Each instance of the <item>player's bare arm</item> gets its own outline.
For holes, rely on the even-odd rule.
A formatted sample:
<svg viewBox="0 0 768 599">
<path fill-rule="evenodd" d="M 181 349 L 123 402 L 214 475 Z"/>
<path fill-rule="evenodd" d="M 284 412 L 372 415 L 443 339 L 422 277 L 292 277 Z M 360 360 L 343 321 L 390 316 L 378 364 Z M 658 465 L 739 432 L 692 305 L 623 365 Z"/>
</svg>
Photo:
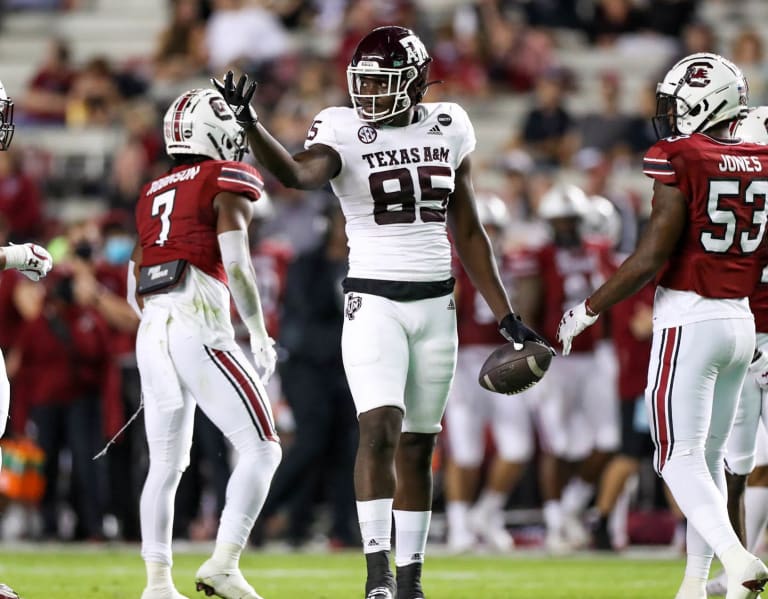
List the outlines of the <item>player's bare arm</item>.
<svg viewBox="0 0 768 599">
<path fill-rule="evenodd" d="M 237 84 L 233 83 L 234 74 L 229 70 L 223 82 L 213 79 L 213 83 L 234 111 L 237 119 L 245 131 L 251 149 L 257 161 L 274 175 L 286 187 L 301 189 L 313 189 L 321 187 L 337 175 L 341 168 L 341 160 L 336 151 L 327 146 L 319 144 L 293 155 L 258 122 L 258 117 L 250 103 L 256 88 L 256 82 L 250 82 L 247 75 L 241 76 Z"/>
<path fill-rule="evenodd" d="M 448 223 L 457 253 L 472 282 L 485 299 L 497 320 L 500 321 L 512 311 L 511 305 L 501 282 L 489 239 L 480 223 L 475 205 L 471 176 L 471 160 L 467 157 L 462 162 L 456 172 L 455 179 L 455 189 L 448 206 Z"/>
<path fill-rule="evenodd" d="M 589 298 L 587 304 L 594 314 L 598 314 L 636 292 L 653 277 L 673 252 L 686 223 L 687 210 L 685 198 L 678 188 L 655 181 L 654 186 L 654 200 L 651 218 L 635 250 L 619 268 L 616 273 Z"/>
</svg>

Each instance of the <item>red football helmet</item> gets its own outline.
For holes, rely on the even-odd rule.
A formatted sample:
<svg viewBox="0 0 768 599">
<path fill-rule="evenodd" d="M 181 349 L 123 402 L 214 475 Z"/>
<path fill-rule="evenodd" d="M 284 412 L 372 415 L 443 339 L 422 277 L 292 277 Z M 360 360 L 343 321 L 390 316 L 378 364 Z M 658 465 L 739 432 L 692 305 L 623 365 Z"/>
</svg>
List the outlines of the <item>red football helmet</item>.
<svg viewBox="0 0 768 599">
<path fill-rule="evenodd" d="M 382 122 L 406 111 L 420 102 L 426 90 L 429 64 L 432 60 L 420 38 L 410 29 L 397 26 L 385 26 L 373 30 L 359 42 L 347 70 L 348 88 L 354 106 L 361 120 L 368 122 Z"/>
<path fill-rule="evenodd" d="M 7 150 L 11 142 L 15 128 L 13 121 L 13 111 L 14 105 L 12 101 L 7 95 L 1 81 L 0 84 L 0 151 Z"/>
</svg>

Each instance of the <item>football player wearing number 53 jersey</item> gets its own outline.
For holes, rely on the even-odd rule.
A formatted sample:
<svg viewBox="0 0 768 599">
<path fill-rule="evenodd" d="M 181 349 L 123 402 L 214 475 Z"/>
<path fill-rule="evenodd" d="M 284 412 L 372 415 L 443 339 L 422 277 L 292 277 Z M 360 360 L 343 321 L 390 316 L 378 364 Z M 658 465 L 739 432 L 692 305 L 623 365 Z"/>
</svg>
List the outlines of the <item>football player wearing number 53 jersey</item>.
<svg viewBox="0 0 768 599">
<path fill-rule="evenodd" d="M 655 465 L 688 520 L 686 571 L 676 599 L 706 599 L 705 585 L 714 551 L 722 562 L 728 578 L 727 599 L 757 598 L 768 579 L 768 567 L 743 547 L 729 522 L 725 499 L 724 453 L 744 379 L 756 348 L 755 324 L 748 299 L 757 286 L 765 260 L 765 240 L 768 191 L 768 148 L 731 137 L 731 127 L 747 114 L 747 83 L 741 71 L 729 61 L 715 54 L 703 53 L 688 56 L 674 65 L 657 88 L 657 115 L 654 120 L 660 139 L 644 156 L 644 173 L 655 181 L 651 218 L 635 251 L 602 287 L 563 315 L 557 334 L 568 354 L 574 337 L 596 321 L 600 313 L 636 291 L 658 272 L 653 318 L 654 330 L 645 397 L 655 448 Z"/>
<path fill-rule="evenodd" d="M 129 294 L 141 316 L 135 349 L 140 373 L 150 464 L 140 503 L 142 554 L 147 570 L 147 583 L 141 599 L 186 599 L 175 589 L 171 576 L 171 538 L 174 498 L 183 471 L 189 463 L 195 407 L 199 407 L 237 450 L 238 459 L 230 477 L 213 554 L 196 572 L 197 589 L 227 599 L 261 599 L 239 571 L 239 558 L 266 497 L 281 451 L 264 385 L 235 340 L 230 314 L 230 294 L 249 332 L 253 357 L 265 381 L 276 365 L 272 340 L 267 334 L 248 245 L 247 230 L 252 214 L 252 204 L 262 196 L 262 179 L 257 170 L 239 161 L 245 149 L 243 132 L 223 98 L 211 89 L 195 89 L 181 95 L 171 105 L 164 118 L 165 148 L 174 161 L 171 171 L 142 187 L 135 209 L 138 240 L 132 259 Z"/>
<path fill-rule="evenodd" d="M 449 230 L 463 266 L 491 309 L 503 335 L 521 346 L 524 340 L 541 338 L 514 315 L 498 275 L 488 239 L 479 223 L 473 195 L 469 155 L 475 147 L 474 130 L 464 110 L 455 103 L 423 103 L 430 58 L 421 40 L 411 30 L 389 25 L 374 30 L 361 40 L 347 70 L 353 108 L 333 107 L 321 111 L 310 126 L 303 151 L 292 156 L 260 123 L 250 103 L 256 84 L 242 76 L 236 86 L 230 72 L 223 82 L 213 80 L 241 122 L 257 160 L 287 186 L 304 189 L 318 188 L 330 182 L 345 215 L 350 252 L 348 277 L 343 281 L 346 300 L 342 347 L 345 370 L 358 414 L 360 439 L 355 468 L 357 507 L 368 571 L 366 599 L 422 599 L 421 571 L 431 512 L 432 490 L 431 471 L 432 453 L 455 367 L 457 345 Z M 395 514 L 397 585 L 389 565 L 391 520 Z"/>
</svg>

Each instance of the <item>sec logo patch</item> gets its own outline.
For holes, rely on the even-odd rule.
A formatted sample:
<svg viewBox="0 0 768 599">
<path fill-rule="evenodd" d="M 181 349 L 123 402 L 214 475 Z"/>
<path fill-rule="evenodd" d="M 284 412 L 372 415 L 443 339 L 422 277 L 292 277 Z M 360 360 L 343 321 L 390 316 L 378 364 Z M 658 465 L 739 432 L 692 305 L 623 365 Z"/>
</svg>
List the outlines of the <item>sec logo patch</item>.
<svg viewBox="0 0 768 599">
<path fill-rule="evenodd" d="M 375 128 L 366 125 L 361 127 L 358 131 L 358 137 L 360 141 L 367 144 L 371 143 L 377 139 L 377 133 Z"/>
<path fill-rule="evenodd" d="M 438 123 L 444 126 L 449 126 L 452 122 L 452 118 L 449 114 L 442 113 L 437 116 Z"/>
</svg>

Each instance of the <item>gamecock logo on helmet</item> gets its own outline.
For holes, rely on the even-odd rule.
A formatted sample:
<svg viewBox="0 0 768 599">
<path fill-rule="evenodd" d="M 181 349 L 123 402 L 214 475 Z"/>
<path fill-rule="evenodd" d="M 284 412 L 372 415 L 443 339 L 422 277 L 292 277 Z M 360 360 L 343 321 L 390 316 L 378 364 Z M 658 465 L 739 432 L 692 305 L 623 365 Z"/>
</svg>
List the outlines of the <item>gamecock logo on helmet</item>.
<svg viewBox="0 0 768 599">
<path fill-rule="evenodd" d="M 694 63 L 688 67 L 687 79 L 690 86 L 703 88 L 710 84 L 711 80 L 709 77 L 709 71 L 710 65 L 703 63 Z"/>
</svg>

